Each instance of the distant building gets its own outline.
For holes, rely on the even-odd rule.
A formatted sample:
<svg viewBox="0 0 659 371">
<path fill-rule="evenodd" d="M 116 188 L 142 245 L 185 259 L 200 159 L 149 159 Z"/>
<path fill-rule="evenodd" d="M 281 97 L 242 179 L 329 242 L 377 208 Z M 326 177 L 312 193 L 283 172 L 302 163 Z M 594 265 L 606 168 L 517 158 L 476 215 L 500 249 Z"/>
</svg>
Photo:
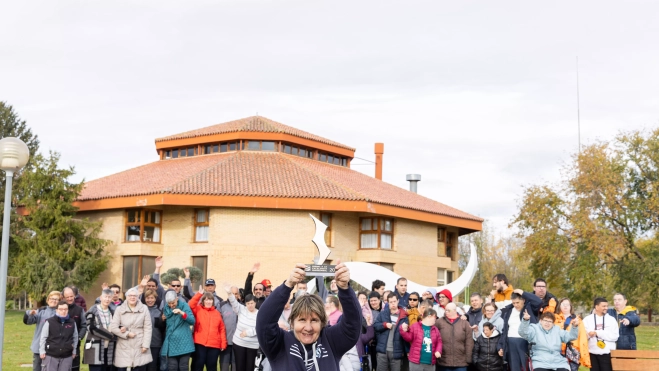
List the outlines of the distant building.
<svg viewBox="0 0 659 371">
<path fill-rule="evenodd" d="M 311 241 L 315 231 L 310 213 L 327 224 L 326 241 L 331 248 L 330 260 L 359 261 L 380 264 L 420 284 L 435 285 L 448 283 L 457 277 L 457 237 L 482 229 L 482 219 L 382 181 L 382 155 L 377 156 L 376 173 L 380 179 L 351 170 L 355 149 L 262 117 L 251 117 L 156 139 L 157 161 L 89 182 L 76 203 L 81 216 L 103 221 L 102 238 L 113 241 L 108 250 L 112 258 L 109 269 L 102 274 L 90 295 L 96 295 L 101 282 L 119 283 L 124 290 L 137 284 L 142 276 L 153 272 L 155 256 L 165 256 L 164 269 L 194 265 L 220 284 L 226 281 L 242 287 L 247 273 L 255 261 L 263 263 L 253 282 L 267 278 L 277 285 L 285 280 L 295 262 L 311 263 L 316 251 Z M 381 153 L 384 145 L 378 144 L 375 149 Z"/>
</svg>

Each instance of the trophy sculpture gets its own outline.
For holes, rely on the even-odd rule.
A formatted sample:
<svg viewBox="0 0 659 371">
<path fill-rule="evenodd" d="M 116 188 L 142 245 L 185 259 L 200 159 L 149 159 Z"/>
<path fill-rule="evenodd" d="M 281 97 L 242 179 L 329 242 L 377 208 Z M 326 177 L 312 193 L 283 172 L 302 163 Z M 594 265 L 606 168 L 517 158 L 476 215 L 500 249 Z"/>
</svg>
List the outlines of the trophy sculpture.
<svg viewBox="0 0 659 371">
<path fill-rule="evenodd" d="M 330 254 L 330 251 L 325 242 L 324 236 L 327 226 L 311 214 L 310 215 L 315 224 L 315 234 L 312 240 L 316 247 L 319 253 L 318 255 L 314 257 L 314 264 L 306 264 L 305 273 L 308 276 L 335 276 L 335 265 L 326 265 L 322 264 Z"/>
</svg>

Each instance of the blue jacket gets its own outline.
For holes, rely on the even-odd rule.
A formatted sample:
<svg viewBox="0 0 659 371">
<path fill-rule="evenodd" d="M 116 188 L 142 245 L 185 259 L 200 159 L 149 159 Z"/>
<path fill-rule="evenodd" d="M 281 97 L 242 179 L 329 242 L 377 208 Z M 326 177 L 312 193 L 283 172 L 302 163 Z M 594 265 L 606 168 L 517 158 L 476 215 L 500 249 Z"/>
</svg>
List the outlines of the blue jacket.
<svg viewBox="0 0 659 371">
<path fill-rule="evenodd" d="M 561 353 L 562 349 L 562 344 L 577 339 L 579 330 L 578 326 L 572 328 L 569 332 L 562 329 L 558 326 L 553 325 L 549 331 L 545 330 L 540 324 L 532 324 L 528 321 L 522 320 L 519 329 L 519 334 L 530 343 L 535 343 L 532 349 L 533 353 L 532 358 L 533 368 L 556 369 L 562 368 L 567 370 L 571 369 L 566 359 Z"/>
<path fill-rule="evenodd" d="M 186 318 L 179 314 L 174 314 L 172 309 L 167 305 L 164 306 L 163 312 L 166 317 L 166 334 L 162 345 L 161 356 L 172 357 L 179 356 L 191 353 L 195 351 L 192 331 L 190 327 L 195 324 L 195 318 L 189 306 L 183 299 L 179 298 L 176 309 L 179 309 L 186 314 Z"/>
<path fill-rule="evenodd" d="M 636 308 L 632 306 L 626 306 L 620 313 L 614 308 L 608 309 L 607 313 L 618 320 L 619 330 L 619 337 L 616 343 L 616 348 L 626 350 L 637 350 L 636 344 L 635 327 L 639 326 L 641 321 Z M 625 326 L 620 322 L 624 319 L 629 319 L 629 325 Z"/>
<path fill-rule="evenodd" d="M 375 336 L 377 340 L 376 352 L 386 354 L 386 348 L 390 331 L 395 331 L 393 340 L 394 354 L 394 359 L 400 359 L 403 357 L 406 343 L 400 335 L 399 328 L 402 323 L 408 323 L 407 314 L 403 308 L 399 306 L 399 315 L 398 320 L 394 325 L 391 330 L 384 326 L 388 323 L 391 323 L 391 314 L 389 309 L 381 311 L 373 325 L 375 332 Z"/>
<path fill-rule="evenodd" d="M 539 323 L 535 313 L 538 313 L 543 301 L 533 293 L 523 292 L 522 296 L 525 300 L 524 306 L 519 315 L 522 322 L 524 313 L 526 310 L 530 315 L 530 323 L 533 324 Z M 498 349 L 504 349 L 504 354 L 503 359 L 506 360 L 508 349 L 508 324 L 513 308 L 513 304 L 509 304 L 501 310 L 501 318 L 503 319 L 504 325 L 502 335 L 499 339 L 498 345 Z"/>
</svg>

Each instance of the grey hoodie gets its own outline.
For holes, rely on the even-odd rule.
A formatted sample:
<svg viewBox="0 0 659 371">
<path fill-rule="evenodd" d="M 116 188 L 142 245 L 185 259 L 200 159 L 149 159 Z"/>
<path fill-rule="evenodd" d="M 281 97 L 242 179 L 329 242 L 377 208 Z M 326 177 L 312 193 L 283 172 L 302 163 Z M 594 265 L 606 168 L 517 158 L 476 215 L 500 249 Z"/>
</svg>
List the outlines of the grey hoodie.
<svg viewBox="0 0 659 371">
<path fill-rule="evenodd" d="M 502 312 L 498 308 L 490 320 L 487 320 L 484 314 L 478 325 L 478 332 L 473 332 L 473 339 L 476 340 L 482 334 L 483 328 L 484 323 L 488 322 L 492 323 L 495 327 L 495 331 L 499 333 L 503 332 L 504 323 L 501 317 Z"/>
<path fill-rule="evenodd" d="M 56 308 L 47 307 L 43 307 L 36 311 L 38 312 L 34 315 L 30 315 L 31 310 L 26 311 L 24 316 L 23 321 L 26 325 L 31 325 L 36 324 L 36 328 L 30 348 L 33 354 L 39 354 L 39 349 L 41 333 L 46 320 L 56 315 Z"/>
</svg>

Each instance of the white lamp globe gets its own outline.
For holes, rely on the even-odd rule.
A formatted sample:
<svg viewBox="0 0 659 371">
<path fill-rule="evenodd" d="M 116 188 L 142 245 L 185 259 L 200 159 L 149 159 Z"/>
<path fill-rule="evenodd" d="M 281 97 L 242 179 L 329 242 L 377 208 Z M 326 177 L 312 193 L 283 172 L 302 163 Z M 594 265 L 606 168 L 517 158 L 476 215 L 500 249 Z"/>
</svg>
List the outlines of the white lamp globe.
<svg viewBox="0 0 659 371">
<path fill-rule="evenodd" d="M 20 139 L 13 137 L 6 137 L 0 140 L 0 169 L 4 171 L 9 171 L 13 172 L 18 170 L 27 164 L 29 157 L 29 150 L 26 144 Z"/>
</svg>

